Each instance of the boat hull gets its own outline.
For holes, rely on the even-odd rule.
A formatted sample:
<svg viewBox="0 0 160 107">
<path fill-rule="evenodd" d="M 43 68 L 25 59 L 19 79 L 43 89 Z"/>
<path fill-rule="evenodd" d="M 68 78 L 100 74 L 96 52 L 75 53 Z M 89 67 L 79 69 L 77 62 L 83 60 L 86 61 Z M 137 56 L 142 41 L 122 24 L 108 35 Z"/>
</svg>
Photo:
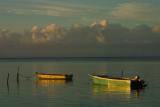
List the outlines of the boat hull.
<svg viewBox="0 0 160 107">
<path fill-rule="evenodd" d="M 41 80 L 72 80 L 73 75 L 63 74 L 50 74 L 40 73 L 36 73 L 36 77 Z"/>
<path fill-rule="evenodd" d="M 125 80 L 115 79 L 107 78 L 96 76 L 91 76 L 92 79 L 94 84 L 107 85 L 109 87 L 119 86 L 124 87 L 130 87 L 131 85 L 131 80 L 123 79 Z"/>
<path fill-rule="evenodd" d="M 105 85 L 107 85 L 107 87 L 118 87 L 116 86 L 121 87 L 128 87 L 132 89 L 138 89 L 143 88 L 147 86 L 145 83 L 145 81 L 139 78 L 122 78 L 112 77 L 105 75 L 90 75 L 92 79 L 94 84 Z"/>
</svg>

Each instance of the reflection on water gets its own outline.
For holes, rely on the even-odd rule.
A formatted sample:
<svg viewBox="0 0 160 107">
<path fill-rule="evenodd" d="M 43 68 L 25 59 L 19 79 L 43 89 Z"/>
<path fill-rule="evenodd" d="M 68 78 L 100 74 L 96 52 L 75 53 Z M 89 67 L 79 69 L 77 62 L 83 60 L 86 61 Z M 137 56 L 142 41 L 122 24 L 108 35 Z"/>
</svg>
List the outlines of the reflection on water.
<svg viewBox="0 0 160 107">
<path fill-rule="evenodd" d="M 160 97 L 159 89 L 160 87 L 160 81 L 159 77 L 160 73 L 160 62 L 120 62 L 112 61 L 106 62 L 108 61 L 99 62 L 96 61 L 92 62 L 74 62 L 76 63 L 70 62 L 6 62 L 8 63 L 1 62 L 0 65 L 0 105 L 3 107 L 17 107 L 21 106 L 26 107 L 36 107 L 34 106 L 43 107 L 101 107 L 150 107 L 154 106 L 157 107 L 160 103 L 159 101 Z M 144 91 L 142 90 L 131 90 L 127 87 L 119 88 L 121 87 L 108 87 L 100 85 L 92 85 L 88 74 L 94 74 L 92 73 L 101 74 L 105 74 L 117 76 L 120 76 L 122 68 L 125 71 L 124 76 L 140 75 L 145 80 L 149 82 L 149 86 L 146 87 Z M 73 84 L 64 80 L 36 80 L 35 72 L 57 73 L 68 74 L 73 73 L 74 77 Z M 24 65 L 21 69 L 19 82 L 17 83 L 16 79 L 17 69 L 17 65 L 21 65 L 20 64 Z M 7 76 L 10 72 L 10 77 L 7 85 Z M 31 65 L 36 65 L 36 68 L 35 68 Z M 27 79 L 28 76 L 33 78 Z"/>
<path fill-rule="evenodd" d="M 124 86 L 126 87 L 113 86 L 109 86 L 97 85 L 93 85 L 93 92 L 96 92 L 94 93 L 99 92 L 121 92 L 130 93 L 131 91 L 130 87 Z"/>
<path fill-rule="evenodd" d="M 41 80 L 37 79 L 36 84 L 37 82 L 37 85 L 46 87 L 56 85 L 64 85 L 73 81 L 61 80 Z"/>
<path fill-rule="evenodd" d="M 136 97 L 138 97 L 141 91 L 143 91 L 143 89 L 132 90 L 131 88 L 126 86 L 126 87 L 113 86 L 109 86 L 99 85 L 94 84 L 92 88 L 93 95 L 101 94 L 105 94 L 110 95 L 108 94 L 113 95 L 122 95 L 127 98 Z"/>
</svg>

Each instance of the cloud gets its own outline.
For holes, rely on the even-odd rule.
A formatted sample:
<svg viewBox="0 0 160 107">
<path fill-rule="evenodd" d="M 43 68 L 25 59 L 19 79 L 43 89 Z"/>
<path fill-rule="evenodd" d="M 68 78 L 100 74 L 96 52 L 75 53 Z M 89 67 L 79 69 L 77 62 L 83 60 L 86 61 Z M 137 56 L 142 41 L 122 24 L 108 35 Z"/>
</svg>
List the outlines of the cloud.
<svg viewBox="0 0 160 107">
<path fill-rule="evenodd" d="M 33 26 L 31 31 L 32 33 L 32 38 L 33 42 L 38 43 L 36 42 L 40 43 L 38 42 L 42 43 L 40 42 L 46 42 L 47 41 L 47 37 L 44 35 L 43 34 L 40 28 L 37 27 L 39 26 L 34 25 L 36 26 Z"/>
<path fill-rule="evenodd" d="M 101 20 L 98 22 L 94 22 L 89 26 L 94 27 L 99 27 L 104 28 L 108 26 L 108 21 L 106 20 Z"/>
<path fill-rule="evenodd" d="M 133 56 L 138 55 L 159 55 L 160 53 L 159 49 L 160 41 L 159 27 L 153 27 L 145 25 L 140 25 L 135 27 L 131 29 L 124 26 L 120 24 L 108 24 L 108 20 L 103 20 L 98 22 L 92 27 L 90 23 L 88 26 L 84 26 L 76 24 L 68 28 L 55 24 L 51 24 L 44 26 L 46 27 L 41 27 L 36 25 L 32 27 L 30 31 L 29 30 L 22 32 L 24 33 L 13 32 L 9 30 L 5 29 L 0 29 L 0 48 L 6 49 L 0 52 L 0 57 L 5 57 L 9 56 L 16 57 L 35 57 L 48 56 L 52 57 L 59 56 L 111 56 L 122 56 L 129 55 Z"/>
<path fill-rule="evenodd" d="M 72 7 L 57 5 L 35 5 L 34 8 L 36 8 L 38 11 L 35 12 L 35 14 L 43 15 L 54 16 L 59 16 L 63 17 L 70 16 L 77 14 L 79 11 L 76 7 Z"/>
<path fill-rule="evenodd" d="M 32 3 L 27 4 L 27 2 L 25 5 L 20 2 L 15 5 L 17 6 L 11 5 L 1 5 L 0 10 L 2 12 L 9 13 L 9 14 L 26 15 L 41 15 L 46 16 L 63 17 L 73 17 L 77 16 L 81 17 L 83 15 L 88 16 L 90 14 L 95 14 L 99 13 L 99 11 L 103 10 L 103 9 L 89 5 L 83 5 L 74 3 L 70 3 L 63 1 L 65 2 L 54 1 L 54 3 L 49 1 L 45 1 L 41 2 L 37 1 L 36 2 L 31 4 Z"/>
<path fill-rule="evenodd" d="M 99 33 L 96 37 L 97 41 L 100 43 L 105 43 L 105 38 L 102 33 Z"/>
<path fill-rule="evenodd" d="M 9 34 L 9 30 L 7 29 L 1 29 L 0 32 L 0 36 L 2 36 L 2 35 L 7 37 Z"/>
<path fill-rule="evenodd" d="M 124 4 L 120 4 L 113 12 L 112 10 L 112 15 L 116 17 L 135 17 L 138 13 L 138 15 L 142 15 L 146 12 L 147 8 L 145 5 L 139 4 L 137 4 L 133 3 L 135 4 L 130 3 L 126 3 Z"/>
<path fill-rule="evenodd" d="M 57 42 L 62 39 L 63 39 L 65 33 L 65 29 L 64 31 L 63 27 L 59 26 L 55 24 L 50 24 L 48 25 L 44 28 L 38 28 L 38 26 L 34 25 L 36 26 L 33 26 L 31 31 L 32 33 L 32 39 L 34 43 L 43 43 L 51 41 Z"/>
<path fill-rule="evenodd" d="M 157 26 L 153 26 L 152 31 L 155 32 L 160 33 L 160 25 L 155 25 Z"/>
<path fill-rule="evenodd" d="M 159 11 L 158 11 L 160 8 L 157 7 L 151 4 L 143 3 L 144 4 L 140 3 L 122 3 L 124 4 L 119 4 L 118 7 L 117 7 L 114 9 L 113 10 L 111 13 L 111 17 L 116 19 L 123 20 L 128 20 L 133 21 L 133 20 L 146 22 L 149 21 L 154 22 L 152 21 L 156 22 L 154 21 L 158 22 L 159 19 L 157 18 L 160 17 Z"/>
<path fill-rule="evenodd" d="M 76 21 L 80 19 L 82 17 L 86 17 L 86 19 L 90 19 L 92 20 L 97 19 L 101 17 L 102 18 L 101 16 L 104 16 L 107 10 L 107 9 L 101 6 L 96 5 L 96 6 L 92 4 L 85 4 L 77 2 L 59 1 L 54 1 L 54 2 L 49 0 L 41 1 L 37 0 L 39 1 L 27 1 L 27 3 L 24 3 L 24 1 L 19 1 L 14 4 L 16 5 L 11 4 L 13 3 L 4 3 L 0 4 L 0 12 L 7 14 L 25 15 L 31 17 L 34 15 L 39 16 L 46 16 L 59 17 L 63 18 L 70 17 L 74 20 L 76 19 Z M 95 16 L 96 14 L 96 18 Z"/>
<path fill-rule="evenodd" d="M 38 3 L 32 4 L 25 4 L 25 5 L 17 3 L 16 6 L 12 5 L 1 5 L 0 11 L 4 13 L 4 12 L 7 13 L 11 14 L 24 15 L 39 15 L 48 16 L 63 17 L 68 17 L 70 16 L 79 14 L 82 10 L 83 8 L 78 7 L 70 5 L 63 5 L 59 3 L 59 4 L 54 3 L 56 4 L 51 3 L 53 4 L 43 3 L 43 4 L 39 2 Z"/>
</svg>

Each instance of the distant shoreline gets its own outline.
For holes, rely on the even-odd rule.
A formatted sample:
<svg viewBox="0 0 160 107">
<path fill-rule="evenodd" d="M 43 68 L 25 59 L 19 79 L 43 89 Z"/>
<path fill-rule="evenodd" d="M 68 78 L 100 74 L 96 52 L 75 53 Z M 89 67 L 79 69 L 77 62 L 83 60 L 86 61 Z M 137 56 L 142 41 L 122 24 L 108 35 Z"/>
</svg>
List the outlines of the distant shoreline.
<svg viewBox="0 0 160 107">
<path fill-rule="evenodd" d="M 8 58 L 0 58 L 0 61 L 131 61 L 129 60 L 134 61 L 153 61 L 151 60 L 156 61 L 154 60 L 160 61 L 160 56 L 137 56 L 139 57 L 135 56 L 137 57 L 29 57 L 13 58 L 14 57 Z"/>
</svg>

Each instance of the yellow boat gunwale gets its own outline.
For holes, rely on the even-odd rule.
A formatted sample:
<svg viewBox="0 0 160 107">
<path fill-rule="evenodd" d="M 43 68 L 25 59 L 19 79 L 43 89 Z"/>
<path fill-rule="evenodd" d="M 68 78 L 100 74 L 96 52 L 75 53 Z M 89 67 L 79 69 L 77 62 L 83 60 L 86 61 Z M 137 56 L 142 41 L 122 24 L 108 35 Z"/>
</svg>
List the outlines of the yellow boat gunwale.
<svg viewBox="0 0 160 107">
<path fill-rule="evenodd" d="M 91 77 L 95 77 L 104 79 L 108 79 L 121 80 L 133 80 L 130 78 L 119 77 L 115 77 L 104 75 L 90 75 Z"/>
<path fill-rule="evenodd" d="M 128 78 L 123 78 L 121 79 L 121 78 L 117 78 L 117 77 L 114 78 L 114 77 L 109 77 L 110 76 L 90 75 L 91 77 L 95 79 L 102 80 L 102 81 L 104 80 L 104 81 L 108 81 L 107 83 L 108 85 L 110 84 L 110 85 L 112 85 L 112 83 L 110 83 L 110 82 L 114 82 L 114 83 L 125 83 L 125 84 L 130 86 L 131 85 L 131 79 L 128 79 Z M 110 81 L 110 82 L 109 81 Z"/>
<path fill-rule="evenodd" d="M 58 80 L 71 80 L 72 79 L 72 75 L 64 74 L 53 74 L 41 73 L 37 73 L 36 71 L 36 75 L 38 79 L 45 79 Z"/>
</svg>

